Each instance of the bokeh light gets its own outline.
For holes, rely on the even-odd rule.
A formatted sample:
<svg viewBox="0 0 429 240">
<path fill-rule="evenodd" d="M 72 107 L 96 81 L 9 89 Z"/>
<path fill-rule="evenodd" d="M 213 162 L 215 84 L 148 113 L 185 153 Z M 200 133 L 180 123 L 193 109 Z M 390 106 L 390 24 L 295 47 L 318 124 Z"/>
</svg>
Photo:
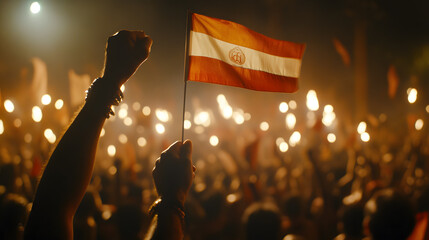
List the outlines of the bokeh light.
<svg viewBox="0 0 429 240">
<path fill-rule="evenodd" d="M 0 118 L 0 135 L 4 133 L 4 125 L 2 120 Z"/>
<path fill-rule="evenodd" d="M 268 122 L 264 122 L 266 121 L 260 123 L 260 129 L 263 131 L 267 131 L 269 129 L 269 125 Z"/>
<path fill-rule="evenodd" d="M 415 123 L 415 128 L 416 130 L 420 130 L 422 129 L 424 125 L 424 121 L 421 119 L 417 119 Z"/>
<path fill-rule="evenodd" d="M 307 106 L 309 110 L 313 111 L 317 111 L 319 108 L 319 103 L 318 101 L 316 92 L 313 90 L 309 90 L 307 94 Z"/>
<path fill-rule="evenodd" d="M 41 103 L 44 105 L 49 105 L 51 102 L 51 96 L 48 94 L 44 94 L 41 98 Z"/>
<path fill-rule="evenodd" d="M 411 104 L 415 103 L 417 99 L 417 95 L 418 93 L 416 89 L 414 88 L 410 88 L 407 90 L 408 98 L 408 102 Z"/>
<path fill-rule="evenodd" d="M 163 124 L 159 123 L 155 125 L 155 129 L 158 134 L 164 134 L 165 132 L 165 128 Z"/>
<path fill-rule="evenodd" d="M 116 147 L 113 145 L 109 145 L 107 149 L 107 152 L 110 157 L 111 157 L 115 156 L 116 152 Z"/>
<path fill-rule="evenodd" d="M 328 142 L 333 143 L 336 141 L 336 135 L 333 133 L 329 133 L 327 136 L 327 138 Z"/>
<path fill-rule="evenodd" d="M 7 112 L 11 113 L 13 112 L 15 108 L 13 102 L 11 100 L 7 99 L 4 102 L 4 107 Z"/>
<path fill-rule="evenodd" d="M 144 108 L 143 106 L 142 112 L 144 116 L 146 116 L 150 115 L 151 111 L 151 108 L 149 106 L 145 106 Z"/>
<path fill-rule="evenodd" d="M 287 143 L 285 142 L 281 142 L 279 145 L 279 149 L 281 152 L 285 152 L 288 151 L 289 147 Z"/>
<path fill-rule="evenodd" d="M 41 10 L 41 6 L 39 2 L 32 2 L 30 6 L 30 9 L 31 13 L 36 14 L 38 14 Z"/>
<path fill-rule="evenodd" d="M 56 140 L 56 136 L 51 129 L 50 130 L 49 128 L 45 130 L 44 133 L 45 138 L 49 141 L 48 142 L 52 144 L 55 143 Z"/>
<path fill-rule="evenodd" d="M 141 147 L 142 147 L 146 146 L 147 142 L 147 140 L 143 137 L 139 137 L 137 140 L 138 145 Z"/>
<path fill-rule="evenodd" d="M 285 113 L 287 112 L 289 108 L 287 103 L 285 102 L 281 102 L 279 106 L 279 108 L 280 112 Z"/>
<path fill-rule="evenodd" d="M 357 128 L 357 132 L 360 134 L 364 133 L 366 131 L 367 125 L 365 122 L 360 122 Z"/>
<path fill-rule="evenodd" d="M 217 136 L 214 135 L 210 137 L 209 141 L 212 146 L 217 146 L 219 142 L 219 140 Z"/>
<path fill-rule="evenodd" d="M 36 106 L 35 105 L 32 109 L 32 119 L 36 122 L 40 122 L 42 119 L 43 115 L 41 110 L 40 107 Z"/>
<path fill-rule="evenodd" d="M 58 99 L 55 103 L 55 107 L 58 111 L 59 110 L 63 107 L 64 103 L 65 102 L 61 99 Z"/>
<path fill-rule="evenodd" d="M 369 133 L 365 132 L 363 132 L 360 136 L 362 141 L 365 142 L 369 142 L 370 138 L 370 137 Z"/>
</svg>

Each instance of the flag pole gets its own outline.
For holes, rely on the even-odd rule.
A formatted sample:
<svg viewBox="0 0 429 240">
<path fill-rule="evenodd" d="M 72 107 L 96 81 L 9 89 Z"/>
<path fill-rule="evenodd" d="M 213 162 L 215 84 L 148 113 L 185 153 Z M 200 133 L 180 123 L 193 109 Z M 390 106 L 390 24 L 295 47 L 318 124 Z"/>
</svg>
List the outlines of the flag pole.
<svg viewBox="0 0 429 240">
<path fill-rule="evenodd" d="M 185 115 L 186 97 L 187 85 L 188 69 L 189 55 L 188 57 L 189 46 L 191 23 L 192 12 L 188 9 L 187 12 L 186 30 L 185 45 L 184 64 L 184 92 L 183 101 L 182 120 L 182 129 L 181 140 L 183 143 L 184 139 L 184 125 Z"/>
</svg>

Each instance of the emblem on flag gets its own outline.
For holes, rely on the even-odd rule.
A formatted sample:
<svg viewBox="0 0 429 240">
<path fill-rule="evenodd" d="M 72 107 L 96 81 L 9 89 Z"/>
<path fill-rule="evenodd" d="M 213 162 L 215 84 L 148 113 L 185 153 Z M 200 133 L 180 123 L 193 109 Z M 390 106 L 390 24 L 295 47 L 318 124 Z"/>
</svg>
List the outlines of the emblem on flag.
<svg viewBox="0 0 429 240">
<path fill-rule="evenodd" d="M 243 52 L 239 47 L 234 47 L 236 48 L 231 49 L 229 53 L 229 57 L 231 61 L 239 65 L 240 65 L 244 64 L 245 60 L 245 56 Z"/>
</svg>

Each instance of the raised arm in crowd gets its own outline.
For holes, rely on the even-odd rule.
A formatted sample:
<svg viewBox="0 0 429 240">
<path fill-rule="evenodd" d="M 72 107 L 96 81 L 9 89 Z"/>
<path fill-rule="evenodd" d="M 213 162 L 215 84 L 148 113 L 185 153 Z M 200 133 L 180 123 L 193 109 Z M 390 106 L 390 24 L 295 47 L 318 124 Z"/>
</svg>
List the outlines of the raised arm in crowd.
<svg viewBox="0 0 429 240">
<path fill-rule="evenodd" d="M 141 31 L 121 31 L 108 38 L 106 50 L 104 71 L 102 77 L 96 79 L 88 90 L 86 102 L 55 148 L 44 171 L 37 189 L 28 222 L 25 229 L 25 239 L 73 239 L 73 217 L 84 195 L 91 178 L 93 170 L 96 150 L 101 130 L 106 119 L 111 113 L 111 105 L 117 105 L 123 97 L 120 88 L 135 72 L 142 63 L 147 60 L 152 46 L 152 39 Z M 194 176 L 195 169 L 191 162 L 192 145 L 190 141 L 176 142 L 163 152 L 157 161 L 153 173 L 155 184 L 160 197 L 151 209 L 153 221 L 146 239 L 183 239 L 182 227 L 184 214 L 183 206 Z"/>
</svg>

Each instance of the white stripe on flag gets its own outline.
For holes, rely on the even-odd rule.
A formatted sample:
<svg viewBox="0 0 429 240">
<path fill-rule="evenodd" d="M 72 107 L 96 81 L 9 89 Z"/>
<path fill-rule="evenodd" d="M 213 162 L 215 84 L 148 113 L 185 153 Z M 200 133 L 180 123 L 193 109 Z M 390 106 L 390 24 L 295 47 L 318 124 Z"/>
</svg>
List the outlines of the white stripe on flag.
<svg viewBox="0 0 429 240">
<path fill-rule="evenodd" d="M 301 61 L 300 59 L 288 58 L 276 56 L 252 49 L 232 44 L 212 37 L 204 33 L 191 31 L 190 52 L 190 56 L 199 56 L 217 59 L 234 66 L 239 67 L 266 72 L 278 75 L 298 78 L 300 73 Z M 244 55 L 245 59 L 243 64 L 238 64 L 230 59 L 230 51 L 237 47 L 240 49 Z"/>
</svg>

